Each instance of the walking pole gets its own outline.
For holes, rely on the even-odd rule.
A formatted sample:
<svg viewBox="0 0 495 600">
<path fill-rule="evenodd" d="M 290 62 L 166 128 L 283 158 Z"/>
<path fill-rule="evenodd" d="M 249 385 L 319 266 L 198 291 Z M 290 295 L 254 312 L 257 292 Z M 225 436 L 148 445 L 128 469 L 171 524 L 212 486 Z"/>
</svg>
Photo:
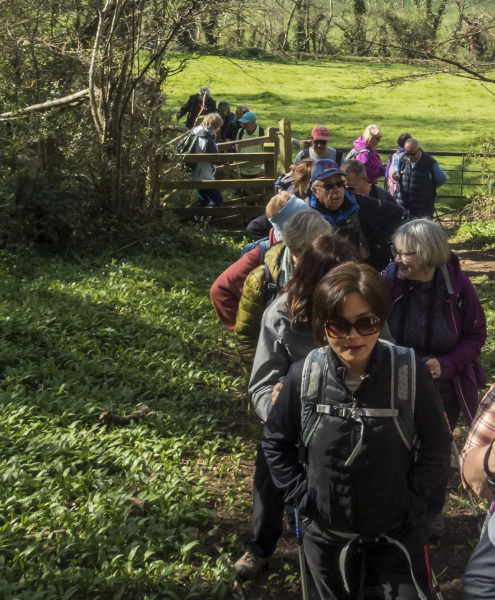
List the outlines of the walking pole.
<svg viewBox="0 0 495 600">
<path fill-rule="evenodd" d="M 474 503 L 472 495 L 469 489 L 465 489 L 473 516 L 476 517 L 477 525 L 478 530 L 481 536 L 481 526 L 478 517 L 478 513 Z M 455 441 L 456 440 L 452 440 L 452 451 L 456 460 L 460 473 L 461 467 L 460 458 L 458 450 Z"/>
<path fill-rule="evenodd" d="M 303 596 L 303 600 L 308 600 L 308 586 L 307 581 L 306 566 L 304 554 L 303 543 L 303 537 L 300 530 L 299 525 L 299 510 L 296 508 L 294 509 L 295 519 L 296 536 L 298 547 L 299 561 L 300 565 L 301 579 L 302 590 Z"/>
<path fill-rule="evenodd" d="M 435 575 L 432 569 L 430 569 L 431 576 L 432 580 L 433 589 L 438 599 L 439 600 L 443 600 L 443 596 L 441 592 L 441 590 Z"/>
</svg>

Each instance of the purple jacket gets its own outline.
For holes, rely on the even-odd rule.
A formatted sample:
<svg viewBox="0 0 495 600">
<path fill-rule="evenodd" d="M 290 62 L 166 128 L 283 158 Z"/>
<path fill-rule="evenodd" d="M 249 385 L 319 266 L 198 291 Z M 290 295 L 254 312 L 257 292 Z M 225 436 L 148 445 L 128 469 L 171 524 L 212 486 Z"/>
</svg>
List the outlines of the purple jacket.
<svg viewBox="0 0 495 600">
<path fill-rule="evenodd" d="M 442 365 L 445 379 L 452 378 L 458 400 L 466 421 L 470 425 L 476 413 L 478 405 L 478 391 L 486 382 L 486 378 L 478 356 L 486 340 L 486 319 L 483 309 L 469 278 L 462 273 L 458 257 L 452 251 L 449 261 L 444 267 L 440 267 L 449 291 L 449 295 L 445 303 L 446 317 L 452 332 L 457 342 L 453 349 L 447 354 L 436 357 Z M 397 271 L 398 267 L 396 263 L 391 263 L 382 274 L 389 288 L 392 307 L 402 300 L 403 295 L 404 280 L 398 277 Z"/>
<path fill-rule="evenodd" d="M 356 151 L 362 150 L 366 150 L 365 152 L 361 152 L 354 157 L 357 160 L 363 163 L 365 167 L 367 175 L 370 181 L 377 183 L 379 177 L 384 176 L 385 170 L 384 166 L 383 166 L 379 155 L 376 149 L 367 144 L 362 137 L 355 140 L 353 146 Z"/>
</svg>

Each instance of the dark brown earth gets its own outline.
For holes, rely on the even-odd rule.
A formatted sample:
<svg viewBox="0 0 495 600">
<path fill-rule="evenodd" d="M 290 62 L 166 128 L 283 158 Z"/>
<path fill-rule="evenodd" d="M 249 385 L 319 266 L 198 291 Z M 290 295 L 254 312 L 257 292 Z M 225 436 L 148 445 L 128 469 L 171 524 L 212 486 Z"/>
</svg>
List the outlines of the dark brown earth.
<svg viewBox="0 0 495 600">
<path fill-rule="evenodd" d="M 466 564 L 479 536 L 477 523 L 483 521 L 482 515 L 477 519 L 472 515 L 466 495 L 462 490 L 458 471 L 452 467 L 446 506 L 444 512 L 446 527 L 445 536 L 437 543 L 430 547 L 430 561 L 439 583 L 444 600 L 462 600 L 461 578 Z M 237 583 L 226 597 L 231 599 L 244 600 L 300 600 L 302 596 L 299 575 L 297 547 L 294 539 L 285 533 L 278 545 L 277 551 L 267 568 L 263 570 L 255 582 Z M 249 533 L 250 510 L 250 495 L 255 460 L 241 462 L 240 471 L 230 483 L 223 479 L 218 482 L 219 506 L 225 504 L 219 500 L 229 487 L 236 499 L 229 510 L 220 510 L 220 542 L 227 540 L 236 532 L 241 539 Z M 486 275 L 490 282 L 495 279 L 495 249 L 487 250 L 467 250 L 453 246 L 454 251 L 459 255 L 464 273 L 470 277 Z M 457 445 L 461 449 L 466 433 L 466 427 L 461 425 L 458 431 Z M 240 414 L 240 433 L 247 442 L 248 438 L 244 417 Z M 475 499 L 476 506 L 482 514 L 484 505 Z M 241 549 L 237 555 L 232 555 L 232 563 L 243 553 Z"/>
</svg>

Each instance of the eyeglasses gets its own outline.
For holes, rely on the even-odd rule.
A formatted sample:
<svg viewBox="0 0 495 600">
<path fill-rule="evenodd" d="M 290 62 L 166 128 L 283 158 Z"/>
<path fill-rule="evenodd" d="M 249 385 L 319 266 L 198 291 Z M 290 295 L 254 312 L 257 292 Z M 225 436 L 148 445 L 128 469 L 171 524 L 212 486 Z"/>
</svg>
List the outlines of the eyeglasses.
<svg viewBox="0 0 495 600">
<path fill-rule="evenodd" d="M 417 252 L 401 252 L 396 249 L 395 246 L 391 246 L 391 251 L 394 258 L 398 257 L 400 261 L 405 262 L 407 262 L 408 258 L 413 255 L 417 255 Z"/>
<path fill-rule="evenodd" d="M 419 149 L 419 147 L 416 151 L 412 152 L 405 152 L 405 155 L 408 157 L 412 157 L 416 155 L 418 153 Z"/>
<path fill-rule="evenodd" d="M 329 191 L 333 190 L 335 188 L 333 187 L 341 188 L 345 187 L 345 181 L 342 180 L 334 183 L 329 183 L 324 185 L 316 186 L 315 187 Z"/>
<path fill-rule="evenodd" d="M 372 137 L 377 140 L 380 141 L 382 138 L 382 136 L 374 135 Z"/>
<path fill-rule="evenodd" d="M 360 336 L 369 336 L 377 333 L 381 322 L 379 318 L 375 316 L 366 316 L 358 318 L 353 324 L 344 318 L 339 318 L 327 321 L 325 324 L 325 329 L 328 337 L 339 339 L 344 338 L 350 334 L 353 327 Z"/>
<path fill-rule="evenodd" d="M 313 140 L 313 145 L 326 145 L 328 141 L 326 140 Z"/>
<path fill-rule="evenodd" d="M 355 190 L 355 186 L 350 185 L 346 185 L 345 187 L 347 191 L 352 192 Z"/>
</svg>

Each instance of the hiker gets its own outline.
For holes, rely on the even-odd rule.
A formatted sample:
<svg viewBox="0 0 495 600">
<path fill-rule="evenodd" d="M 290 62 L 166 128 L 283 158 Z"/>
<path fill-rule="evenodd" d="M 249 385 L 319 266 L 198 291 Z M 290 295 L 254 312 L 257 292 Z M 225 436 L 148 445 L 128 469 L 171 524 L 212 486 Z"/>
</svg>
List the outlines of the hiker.
<svg viewBox="0 0 495 600">
<path fill-rule="evenodd" d="M 450 429 L 455 429 L 461 409 L 468 426 L 473 421 L 478 405 L 478 391 L 486 381 L 479 357 L 487 335 L 485 314 L 471 282 L 462 272 L 458 257 L 450 251 L 447 236 L 441 226 L 427 219 L 418 219 L 403 224 L 393 237 L 393 251 L 395 259 L 384 272 L 383 276 L 390 292 L 391 306 L 388 322 L 394 342 L 414 349 L 418 357 L 425 363 L 439 390 Z M 428 513 L 427 530 L 431 538 L 439 538 L 444 534 L 445 526 L 442 511 L 445 502 L 449 465 L 448 460 L 445 473 L 427 500 Z"/>
<path fill-rule="evenodd" d="M 404 145 L 406 141 L 412 137 L 409 133 L 404 133 L 399 136 L 397 141 L 398 147 L 397 151 L 390 155 L 385 168 L 385 179 L 387 183 L 389 193 L 395 198 L 397 186 L 397 181 L 393 178 L 393 174 L 396 161 L 404 151 Z"/>
<path fill-rule="evenodd" d="M 291 171 L 284 178 L 284 187 L 296 197 L 304 201 L 311 193 L 309 184 L 311 175 L 312 168 L 316 161 L 309 159 L 304 159 L 296 165 L 291 165 Z M 248 233 L 256 240 L 261 239 L 267 236 L 271 226 L 270 222 L 264 214 L 251 220 L 247 227 Z M 276 192 L 280 192 L 282 186 L 276 184 L 283 178 L 279 178 L 275 185 Z"/>
<path fill-rule="evenodd" d="M 317 237 L 322 234 L 331 232 L 330 224 L 314 211 L 302 211 L 293 216 L 285 223 L 282 235 L 283 244 L 276 244 L 265 253 L 265 265 L 257 266 L 245 280 L 237 314 L 234 332 L 234 338 L 236 349 L 245 367 L 250 370 L 253 362 L 261 325 L 262 318 L 267 302 L 267 284 L 272 285 L 272 292 L 270 300 L 274 300 L 279 290 L 285 286 L 293 272 L 294 263 Z"/>
<path fill-rule="evenodd" d="M 353 195 L 345 189 L 345 175 L 335 161 L 317 161 L 312 170 L 311 179 L 311 196 L 307 201 L 311 207 L 318 211 L 321 215 L 331 223 L 334 232 L 347 238 L 360 249 L 361 257 L 378 270 L 384 269 L 391 260 L 390 247 L 391 237 L 402 222 L 403 214 L 402 209 L 394 203 L 382 201 L 359 194 Z"/>
<path fill-rule="evenodd" d="M 464 487 L 470 488 L 481 497 L 491 499 L 490 507 L 488 513 L 488 522 L 479 542 L 468 563 L 463 578 L 463 596 L 465 600 L 472 600 L 491 599 L 495 598 L 495 519 L 492 515 L 495 511 L 495 452 L 494 448 L 495 436 L 495 382 L 481 402 L 461 455 L 461 474 Z"/>
<path fill-rule="evenodd" d="M 373 183 L 377 183 L 379 177 L 384 176 L 385 169 L 381 162 L 380 157 L 376 149 L 382 138 L 381 133 L 381 128 L 376 125 L 372 124 L 367 126 L 362 135 L 353 142 L 353 150 L 346 156 L 346 160 L 354 159 L 358 160 L 364 164 L 369 180 Z"/>
<path fill-rule="evenodd" d="M 213 113 L 205 116 L 202 125 L 195 127 L 191 134 L 198 137 L 194 151 L 195 154 L 204 153 L 218 153 L 218 149 L 215 141 L 216 135 L 220 129 L 223 122 L 222 118 L 219 114 Z M 221 206 L 223 202 L 223 197 L 220 189 L 197 189 L 198 201 L 198 206 Z M 214 180 L 216 168 L 212 162 L 198 162 L 194 167 L 191 173 L 191 181 L 201 181 Z"/>
<path fill-rule="evenodd" d="M 301 151 L 297 154 L 293 164 L 297 165 L 302 159 L 309 158 L 315 161 L 323 159 L 330 159 L 336 161 L 339 166 L 342 162 L 343 156 L 342 152 L 327 145 L 330 140 L 329 130 L 323 126 L 317 126 L 311 131 L 312 146 Z"/>
<path fill-rule="evenodd" d="M 344 162 L 341 166 L 341 170 L 345 174 L 346 190 L 352 193 L 362 194 L 383 201 L 396 203 L 395 199 L 381 186 L 369 181 L 364 164 L 355 159 L 351 159 Z"/>
<path fill-rule="evenodd" d="M 271 198 L 266 207 L 265 212 L 271 227 L 267 239 L 256 245 L 222 273 L 216 280 L 210 290 L 210 299 L 223 326 L 230 330 L 234 330 L 239 303 L 242 293 L 244 282 L 251 271 L 260 265 L 264 264 L 266 251 L 275 244 L 281 241 L 284 226 L 288 219 L 297 212 L 311 210 L 305 203 L 286 192 L 282 192 Z"/>
<path fill-rule="evenodd" d="M 226 131 L 225 137 L 225 141 L 233 141 L 237 138 L 237 134 L 242 125 L 239 122 L 239 120 L 245 113 L 249 111 L 249 107 L 243 104 L 239 104 L 236 109 L 235 115 L 233 120 L 229 124 Z"/>
<path fill-rule="evenodd" d="M 405 210 L 408 219 L 420 217 L 433 217 L 435 208 L 436 189 L 440 187 L 447 181 L 447 177 L 435 159 L 421 149 L 418 140 L 411 138 L 405 142 L 404 152 L 396 161 L 394 168 L 393 177 L 398 183 L 396 193 L 397 202 Z"/>
<path fill-rule="evenodd" d="M 257 115 L 252 112 L 246 112 L 239 120 L 241 127 L 237 134 L 236 141 L 253 138 L 262 137 L 265 135 L 265 130 L 257 124 Z M 241 178 L 246 179 L 258 178 L 264 176 L 264 170 L 263 165 L 249 166 L 240 168 Z M 237 152 L 244 153 L 263 152 L 263 147 L 261 145 L 247 147 L 241 146 L 238 147 Z"/>
<path fill-rule="evenodd" d="M 223 121 L 220 131 L 220 137 L 221 143 L 225 141 L 229 138 L 226 137 L 227 129 L 234 119 L 234 113 L 231 112 L 229 103 L 223 100 L 218 103 L 218 114 L 222 117 Z"/>
<path fill-rule="evenodd" d="M 380 275 L 367 264 L 346 263 L 336 267 L 323 277 L 314 294 L 312 313 L 314 338 L 324 347 L 312 351 L 307 358 L 292 365 L 266 422 L 262 447 L 275 484 L 284 491 L 284 501 L 298 508 L 300 515 L 308 520 L 304 535 L 304 553 L 321 599 L 348 600 L 360 598 L 360 590 L 365 574 L 382 588 L 386 598 L 430 599 L 429 572 L 423 527 L 426 495 L 442 475 L 450 452 L 451 438 L 436 387 L 424 363 L 414 357 L 413 351 L 378 340 L 379 326 L 387 318 L 388 294 Z M 299 444 L 303 440 L 304 462 Z M 412 443 L 417 435 L 419 445 Z"/>
<path fill-rule="evenodd" d="M 198 116 L 210 114 L 216 112 L 216 102 L 210 97 L 210 89 L 207 87 L 200 87 L 199 93 L 191 95 L 186 103 L 181 107 L 179 111 L 175 113 L 175 117 L 178 121 L 183 115 L 187 113 L 187 116 L 185 126 L 190 130 L 195 124 Z"/>
<path fill-rule="evenodd" d="M 359 261 L 357 251 L 348 241 L 334 234 L 325 234 L 317 237 L 302 255 L 282 294 L 267 308 L 264 314 L 249 384 L 249 390 L 258 419 L 262 422 L 266 420 L 281 384 L 281 380 L 287 373 L 292 363 L 302 359 L 316 346 L 311 325 L 313 291 L 323 276 L 338 264 L 352 260 Z M 234 569 L 243 579 L 253 579 L 275 551 L 278 540 L 282 534 L 284 509 L 283 492 L 274 485 L 261 446 L 261 427 L 260 437 L 257 441 L 256 467 L 253 482 L 253 500 L 251 533 L 245 544 L 245 553 L 235 564 Z M 294 516 L 292 510 L 288 519 Z"/>
</svg>

